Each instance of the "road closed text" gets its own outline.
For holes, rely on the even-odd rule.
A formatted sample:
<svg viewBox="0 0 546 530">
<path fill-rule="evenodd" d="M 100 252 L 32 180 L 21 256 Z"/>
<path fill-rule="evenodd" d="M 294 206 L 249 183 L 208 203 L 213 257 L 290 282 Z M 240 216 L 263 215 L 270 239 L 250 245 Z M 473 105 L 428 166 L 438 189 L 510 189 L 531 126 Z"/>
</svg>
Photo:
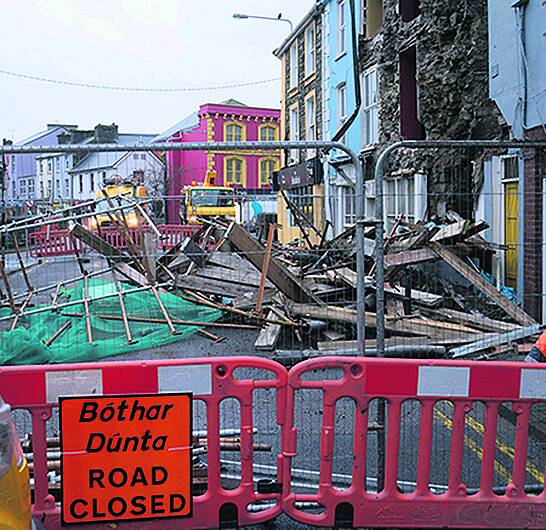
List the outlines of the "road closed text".
<svg viewBox="0 0 546 530">
<path fill-rule="evenodd" d="M 191 396 L 185 394 L 118 396 L 83 398 L 60 398 L 63 490 L 62 514 L 64 524 L 98 521 L 113 521 L 165 517 L 181 517 L 191 515 Z"/>
</svg>

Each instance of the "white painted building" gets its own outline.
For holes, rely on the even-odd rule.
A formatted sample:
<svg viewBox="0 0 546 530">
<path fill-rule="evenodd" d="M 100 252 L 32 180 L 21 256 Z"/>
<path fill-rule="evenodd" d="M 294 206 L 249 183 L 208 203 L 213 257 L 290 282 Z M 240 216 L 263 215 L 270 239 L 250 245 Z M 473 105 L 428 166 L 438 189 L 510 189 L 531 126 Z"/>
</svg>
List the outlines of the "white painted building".
<svg viewBox="0 0 546 530">
<path fill-rule="evenodd" d="M 164 194 L 164 166 L 161 160 L 152 152 L 140 152 L 136 153 L 128 152 L 113 152 L 108 153 L 91 153 L 85 157 L 70 171 L 71 199 L 81 201 L 95 198 L 97 192 L 106 181 L 118 178 L 144 184 L 150 197 L 158 197 Z"/>
</svg>

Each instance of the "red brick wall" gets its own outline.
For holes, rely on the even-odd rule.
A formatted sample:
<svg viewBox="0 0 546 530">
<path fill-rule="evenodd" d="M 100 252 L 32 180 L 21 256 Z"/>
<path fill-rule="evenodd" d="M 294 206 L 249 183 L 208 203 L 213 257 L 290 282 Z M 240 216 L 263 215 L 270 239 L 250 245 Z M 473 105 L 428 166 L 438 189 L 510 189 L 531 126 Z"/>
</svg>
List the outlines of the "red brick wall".
<svg viewBox="0 0 546 530">
<path fill-rule="evenodd" d="M 538 321 L 542 321 L 542 258 L 544 239 L 543 228 L 543 179 L 546 178 L 545 156 L 543 150 L 533 149 L 524 150 L 524 190 L 525 195 L 524 208 L 524 246 L 523 250 L 524 282 L 524 309 Z M 545 139 L 544 131 L 540 126 L 528 131 L 525 136 L 527 140 L 540 140 Z"/>
</svg>

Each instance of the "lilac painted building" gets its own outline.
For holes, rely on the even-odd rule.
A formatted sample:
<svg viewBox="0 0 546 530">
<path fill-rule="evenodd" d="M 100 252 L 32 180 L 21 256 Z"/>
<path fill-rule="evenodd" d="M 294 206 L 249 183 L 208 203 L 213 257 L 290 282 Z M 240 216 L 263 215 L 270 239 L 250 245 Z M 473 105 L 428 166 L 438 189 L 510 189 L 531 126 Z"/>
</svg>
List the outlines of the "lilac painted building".
<svg viewBox="0 0 546 530">
<path fill-rule="evenodd" d="M 8 162 L 7 181 L 7 198 L 8 206 L 15 211 L 22 210 L 26 201 L 35 201 L 38 197 L 38 187 L 36 165 L 36 161 L 37 155 L 33 154 L 16 155 L 11 155 Z M 69 133 L 70 130 L 77 129 L 77 125 L 52 124 L 48 124 L 47 129 L 15 144 L 18 146 L 50 146 L 59 144 L 59 135 Z"/>
<path fill-rule="evenodd" d="M 217 176 L 217 185 L 230 185 L 248 198 L 271 193 L 272 173 L 280 168 L 280 152 L 251 149 L 245 151 L 225 152 L 203 152 L 191 151 L 169 152 L 167 156 L 168 180 L 168 193 L 167 214 L 169 223 L 179 223 L 180 200 L 174 197 L 181 196 L 181 190 L 186 186 L 202 184 L 208 171 L 215 171 Z M 155 139 L 176 142 L 203 142 L 279 140 L 280 110 L 267 108 L 249 107 L 232 99 L 219 104 L 206 104 L 201 106 L 198 111 L 175 125 Z"/>
</svg>

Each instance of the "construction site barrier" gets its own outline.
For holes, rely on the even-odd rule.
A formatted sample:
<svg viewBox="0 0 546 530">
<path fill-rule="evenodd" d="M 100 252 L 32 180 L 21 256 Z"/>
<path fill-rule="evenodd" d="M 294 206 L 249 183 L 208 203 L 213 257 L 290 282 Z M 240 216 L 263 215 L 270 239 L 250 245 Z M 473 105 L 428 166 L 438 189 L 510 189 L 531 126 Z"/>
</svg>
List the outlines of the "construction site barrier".
<svg viewBox="0 0 546 530">
<path fill-rule="evenodd" d="M 0 391 L 3 398 L 14 410 L 23 409 L 29 410 L 32 418 L 32 438 L 34 473 L 34 497 L 33 514 L 42 521 L 47 530 L 61 529 L 60 509 L 48 488 L 46 423 L 57 411 L 59 396 L 192 392 L 194 399 L 204 402 L 206 409 L 207 441 L 207 489 L 204 494 L 193 497 L 193 516 L 175 521 L 178 529 L 217 528 L 228 522 L 231 526 L 256 524 L 275 518 L 281 511 L 280 493 L 257 493 L 253 478 L 253 391 L 257 389 L 273 389 L 276 393 L 276 421 L 280 426 L 284 416 L 287 373 L 281 365 L 269 360 L 249 357 L 155 361 L 94 363 L 47 366 L 4 367 L 0 371 Z M 220 480 L 220 407 L 222 400 L 236 399 L 240 406 L 240 483 L 236 489 L 223 489 Z M 169 530 L 173 529 L 173 519 L 152 521 L 118 522 L 116 528 L 128 528 Z M 258 369 L 268 377 L 258 380 L 246 379 L 235 370 L 246 368 Z M 271 505 L 262 511 L 255 512 L 249 511 L 249 505 L 263 500 Z M 86 523 L 85 527 L 90 530 L 104 529 L 104 523 Z"/>
<path fill-rule="evenodd" d="M 157 226 L 163 237 L 160 241 L 161 250 L 169 250 L 187 238 L 191 238 L 201 227 L 197 225 L 185 225 L 163 224 Z"/>
<path fill-rule="evenodd" d="M 49 233 L 46 231 L 37 231 L 29 234 L 28 241 L 30 256 L 34 258 L 56 256 L 61 256 L 76 255 L 76 250 L 81 253 L 82 247 L 82 242 L 69 236 L 68 230 L 50 230 Z"/>
<path fill-rule="evenodd" d="M 0 392 L 13 408 L 31 411 L 34 472 L 34 514 L 42 519 L 47 529 L 60 529 L 59 507 L 48 489 L 46 422 L 55 414 L 59 396 L 189 392 L 206 406 L 208 461 L 208 485 L 206 493 L 194 497 L 193 516 L 175 521 L 178 529 L 213 529 L 229 523 L 241 526 L 267 522 L 283 512 L 295 520 L 312 526 L 381 527 L 546 528 L 546 492 L 531 495 L 525 490 L 531 407 L 546 403 L 546 367 L 519 363 L 473 362 L 329 357 L 307 360 L 288 371 L 275 361 L 253 357 L 233 357 L 154 361 L 93 363 L 50 366 L 0 367 Z M 321 435 L 317 493 L 296 493 L 291 482 L 294 460 L 300 453 L 295 416 L 298 391 L 320 391 L 321 420 L 311 425 Z M 260 414 L 252 395 L 256 389 L 269 389 L 276 393 L 276 424 L 280 427 L 281 451 L 277 456 L 277 480 L 265 494 L 257 491 L 253 471 L 254 414 Z M 221 486 L 220 404 L 231 397 L 240 404 L 241 473 L 239 485 L 230 491 Z M 353 439 L 350 486 L 344 489 L 335 488 L 333 461 L 336 430 L 341 419 L 335 414 L 338 401 L 349 398 L 356 406 L 350 429 Z M 402 407 L 407 401 L 418 402 L 420 412 L 412 411 L 413 419 L 419 426 L 415 489 L 404 494 L 399 483 L 399 455 L 406 450 L 401 441 Z M 453 412 L 450 422 L 450 456 L 442 464 L 449 476 L 442 493 L 435 492 L 430 480 L 435 414 L 437 403 L 449 403 Z M 462 475 L 467 417 L 478 401 L 484 406 L 482 435 L 484 444 L 479 448 L 480 480 L 476 491 L 468 490 Z M 371 425 L 371 402 L 380 398 L 386 400 L 384 483 L 370 486 L 366 456 L 369 430 L 381 431 L 382 425 Z M 508 451 L 513 460 L 512 473 L 501 494 L 494 487 L 499 407 L 510 402 L 515 434 L 512 448 Z M 116 528 L 172 529 L 173 521 L 117 522 Z M 269 503 L 263 511 L 254 512 L 250 506 L 262 502 Z M 259 377 L 250 369 L 265 371 L 269 378 Z M 99 530 L 103 525 L 86 524 L 86 528 Z M 248 371 L 234 373 L 240 368 Z"/>
<path fill-rule="evenodd" d="M 81 241 L 70 236 L 68 229 L 56 229 L 54 230 L 40 230 L 30 233 L 28 239 L 30 256 L 34 258 L 75 255 L 76 251 L 81 252 L 83 247 Z M 163 237 L 159 241 L 160 250 L 169 250 L 199 230 L 199 226 L 187 225 L 171 225 L 164 224 L 156 226 Z M 115 228 L 106 227 L 101 229 L 100 234 L 111 246 L 120 249 L 127 248 L 127 238 Z M 140 244 L 140 235 L 143 229 L 131 228 L 129 232 L 132 239 L 136 244 Z"/>
<path fill-rule="evenodd" d="M 546 402 L 546 371 L 543 367 L 517 363 L 426 361 L 393 359 L 387 360 L 343 357 L 304 361 L 290 370 L 283 443 L 283 511 L 296 521 L 317 526 L 376 527 L 546 528 L 546 493 L 528 495 L 525 490 L 527 452 L 531 405 Z M 297 431 L 294 420 L 295 394 L 304 389 L 322 390 L 322 425 L 320 431 L 320 476 L 317 494 L 294 494 L 291 487 L 292 460 L 298 454 Z M 352 471 L 350 486 L 342 491 L 333 486 L 333 458 L 336 427 L 336 403 L 343 398 L 348 398 L 355 403 Z M 452 406 L 450 458 L 442 464 L 449 469 L 449 480 L 444 494 L 431 493 L 430 475 L 433 446 L 433 413 L 436 403 L 448 401 Z M 420 403 L 418 455 L 415 490 L 410 493 L 402 493 L 398 480 L 400 452 L 411 448 L 401 446 L 401 407 L 409 399 Z M 481 478 L 478 491 L 470 493 L 462 480 L 463 447 L 465 440 L 465 417 L 477 401 L 485 405 L 483 424 L 483 447 L 477 447 L 481 460 Z M 493 488 L 496 457 L 498 411 L 502 402 L 510 402 L 516 419 L 512 478 L 501 495 Z M 387 402 L 386 438 L 383 488 L 367 484 L 367 442 L 371 419 L 370 404 L 376 398 L 384 398 Z M 302 512 L 295 503 L 317 503 L 319 513 Z M 321 371 L 339 371 L 340 378 L 328 379 Z M 308 376 L 319 373 L 318 380 L 308 380 Z"/>
</svg>

